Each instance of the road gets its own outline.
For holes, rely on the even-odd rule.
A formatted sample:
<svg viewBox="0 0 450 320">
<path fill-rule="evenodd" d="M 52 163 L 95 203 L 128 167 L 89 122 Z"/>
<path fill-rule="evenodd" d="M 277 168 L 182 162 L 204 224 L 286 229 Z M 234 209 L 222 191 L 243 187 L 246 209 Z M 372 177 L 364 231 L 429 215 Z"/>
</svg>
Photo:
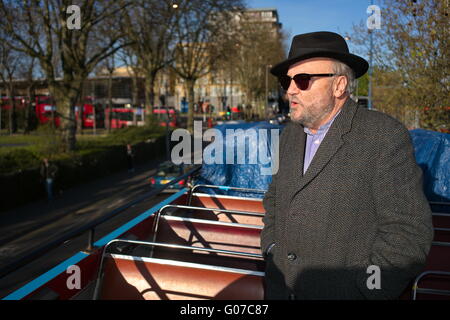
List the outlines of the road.
<svg viewBox="0 0 450 320">
<path fill-rule="evenodd" d="M 44 201 L 35 203 L 4 213 L 0 214 L 0 268 L 6 265 L 14 258 L 23 256 L 41 244 L 49 242 L 59 236 L 107 213 L 137 198 L 150 190 L 149 184 L 145 179 L 153 174 L 159 161 L 155 161 L 146 165 L 137 167 L 135 173 L 121 172 L 110 176 L 69 190 L 49 204 Z M 50 269 L 79 251 L 85 249 L 88 241 L 88 234 L 86 233 L 61 245 L 50 252 L 8 275 L 0 279 L 0 297 L 3 297 Z M 95 229 L 95 240 L 98 240 L 126 222 L 160 202 L 171 194 L 162 194 L 143 201 L 121 212 L 115 217 Z"/>
</svg>

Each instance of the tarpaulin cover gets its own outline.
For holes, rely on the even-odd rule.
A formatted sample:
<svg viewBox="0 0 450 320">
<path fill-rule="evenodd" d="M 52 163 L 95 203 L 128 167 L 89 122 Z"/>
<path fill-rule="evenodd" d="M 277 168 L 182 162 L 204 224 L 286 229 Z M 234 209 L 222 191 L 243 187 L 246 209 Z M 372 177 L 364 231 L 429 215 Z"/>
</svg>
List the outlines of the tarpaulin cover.
<svg viewBox="0 0 450 320">
<path fill-rule="evenodd" d="M 212 128 L 218 130 L 222 136 L 222 140 L 214 140 L 215 148 L 211 143 L 204 151 L 202 168 L 198 178 L 196 180 L 196 184 L 203 184 L 267 190 L 272 178 L 272 172 L 271 168 L 275 169 L 276 165 L 272 155 L 272 151 L 277 152 L 278 148 L 276 141 L 279 140 L 283 126 L 279 125 L 271 124 L 267 122 L 251 122 L 253 123 L 222 124 Z M 224 194 L 238 196 L 263 198 L 263 193 L 258 193 L 201 188 L 199 191 L 214 194 Z M 205 163 L 205 156 L 210 153 L 215 163 Z M 222 147 L 222 156 L 220 156 L 220 149 L 219 142 Z M 274 146 L 272 149 L 272 138 Z M 230 144 L 231 140 L 235 143 Z M 221 163 L 215 164 L 221 160 Z"/>
<path fill-rule="evenodd" d="M 416 161 L 422 169 L 423 173 L 424 191 L 426 196 L 429 201 L 446 202 L 450 202 L 450 134 L 420 129 L 415 129 L 410 131 L 415 151 Z"/>
<path fill-rule="evenodd" d="M 222 142 L 223 147 L 222 164 L 207 164 L 203 163 L 199 178 L 196 180 L 196 184 L 210 184 L 214 185 L 267 190 L 272 178 L 270 174 L 262 174 L 261 169 L 274 167 L 271 147 L 272 135 L 271 129 L 279 129 L 278 138 L 284 126 L 271 124 L 267 122 L 255 122 L 253 123 L 225 124 L 214 127 L 220 131 L 223 137 Z M 410 130 L 415 153 L 416 161 L 423 170 L 424 190 L 426 196 L 429 201 L 450 202 L 450 134 L 420 129 Z M 234 139 L 234 155 L 232 163 L 227 163 L 226 130 L 234 130 L 241 129 L 245 132 L 249 129 L 253 129 L 258 139 Z M 204 188 L 201 192 L 225 194 L 239 196 L 262 197 L 262 193 L 247 193 L 249 192 L 215 190 Z M 250 162 L 250 157 L 265 147 L 264 151 L 270 158 L 270 165 L 262 161 L 258 155 L 256 164 Z M 245 149 L 245 163 L 238 163 L 238 148 Z M 241 131 L 237 136 L 243 136 Z M 261 134 L 260 128 L 265 133 Z M 215 155 L 215 151 L 210 154 Z"/>
</svg>

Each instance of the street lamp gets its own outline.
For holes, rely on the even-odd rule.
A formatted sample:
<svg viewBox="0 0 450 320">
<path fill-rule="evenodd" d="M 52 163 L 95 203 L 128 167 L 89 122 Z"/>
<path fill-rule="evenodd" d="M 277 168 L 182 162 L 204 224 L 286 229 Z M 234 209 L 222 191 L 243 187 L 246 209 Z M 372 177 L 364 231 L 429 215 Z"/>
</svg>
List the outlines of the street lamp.
<svg viewBox="0 0 450 320">
<path fill-rule="evenodd" d="M 373 29 L 369 29 L 370 44 L 369 59 L 369 79 L 368 98 L 368 109 L 371 110 L 372 108 L 372 89 L 373 69 Z M 371 6 L 373 6 L 373 0 L 371 0 Z"/>
<path fill-rule="evenodd" d="M 368 89 L 368 103 L 367 107 L 369 110 L 372 109 L 372 78 L 373 70 L 372 66 L 373 62 L 372 63 L 373 49 L 373 39 L 372 30 L 369 29 L 370 42 L 369 57 L 369 77 L 368 82 L 369 80 Z M 344 38 L 346 41 L 350 41 L 352 37 L 346 36 Z M 358 93 L 358 87 L 357 88 L 356 93 Z M 357 87 L 358 83 L 357 81 Z"/>
<path fill-rule="evenodd" d="M 178 8 L 178 4 L 174 3 L 173 5 L 172 3 L 172 8 L 177 9 Z"/>
<path fill-rule="evenodd" d="M 372 108 L 372 89 L 373 69 L 373 31 L 371 30 L 369 30 L 370 42 L 369 61 L 369 79 L 368 98 L 368 109 L 371 110 Z"/>
<path fill-rule="evenodd" d="M 268 75 L 269 69 L 273 66 L 271 65 L 266 65 L 265 72 L 265 110 L 266 115 L 267 117 L 269 107 L 268 102 Z"/>
</svg>

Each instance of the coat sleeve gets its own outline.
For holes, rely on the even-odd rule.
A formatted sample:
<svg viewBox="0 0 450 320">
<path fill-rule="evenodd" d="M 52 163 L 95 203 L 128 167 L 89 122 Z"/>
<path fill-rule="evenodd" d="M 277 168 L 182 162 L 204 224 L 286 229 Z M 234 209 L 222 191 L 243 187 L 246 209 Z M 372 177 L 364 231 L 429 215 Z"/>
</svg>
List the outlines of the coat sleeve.
<svg viewBox="0 0 450 320">
<path fill-rule="evenodd" d="M 268 247 L 274 242 L 275 216 L 274 218 L 275 213 L 275 209 L 276 205 L 275 206 L 276 192 L 276 174 L 272 176 L 272 181 L 264 197 L 263 201 L 263 205 L 265 209 L 265 214 L 263 218 L 264 227 L 261 233 L 261 249 L 264 255 L 265 253 L 266 255 Z"/>
<path fill-rule="evenodd" d="M 373 266 L 379 267 L 381 279 L 380 289 L 375 288 L 369 289 L 368 281 L 371 274 L 364 270 L 357 275 L 357 286 L 365 297 L 371 299 L 394 299 L 399 297 L 409 284 L 423 269 L 433 238 L 432 215 L 428 202 L 423 192 L 422 171 L 415 161 L 414 152 L 408 130 L 401 123 L 395 122 L 394 126 L 386 125 L 380 135 L 380 150 L 377 159 L 377 165 L 372 185 L 374 202 L 378 219 L 377 234 L 370 253 L 369 261 L 366 261 L 366 267 Z"/>
</svg>

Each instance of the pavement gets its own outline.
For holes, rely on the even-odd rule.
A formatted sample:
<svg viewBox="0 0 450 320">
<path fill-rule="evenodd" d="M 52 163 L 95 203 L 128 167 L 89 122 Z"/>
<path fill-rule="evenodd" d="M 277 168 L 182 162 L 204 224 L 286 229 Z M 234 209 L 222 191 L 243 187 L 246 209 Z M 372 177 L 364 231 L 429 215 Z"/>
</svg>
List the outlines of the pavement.
<svg viewBox="0 0 450 320">
<path fill-rule="evenodd" d="M 43 200 L 35 202 L 0 213 L 0 246 L 26 234 L 68 216 L 81 217 L 81 216 L 90 215 L 94 212 L 96 216 L 111 211 L 115 208 L 128 202 L 134 199 L 139 195 L 150 190 L 150 186 L 146 180 L 151 175 L 158 164 L 165 159 L 161 158 L 136 167 L 134 172 L 130 173 L 126 170 L 75 187 L 55 196 L 54 200 L 50 202 Z"/>
<path fill-rule="evenodd" d="M 119 212 L 112 218 L 95 227 L 95 235 L 94 242 L 100 239 L 159 203 L 170 195 L 163 193 L 150 197 L 144 197 L 152 190 L 146 178 L 155 173 L 157 165 L 165 159 L 159 159 L 144 165 L 137 166 L 134 173 L 130 173 L 126 170 L 85 184 L 66 191 L 50 203 L 43 201 L 36 202 L 4 213 L 0 216 L 0 268 L 6 267 L 10 262 L 24 257 L 43 245 L 50 243 L 63 236 L 122 206 L 138 199 L 142 200 Z M 88 242 L 88 231 L 62 243 L 53 249 L 26 263 L 0 278 L 0 299 L 18 289 L 80 251 L 85 250 Z"/>
</svg>

